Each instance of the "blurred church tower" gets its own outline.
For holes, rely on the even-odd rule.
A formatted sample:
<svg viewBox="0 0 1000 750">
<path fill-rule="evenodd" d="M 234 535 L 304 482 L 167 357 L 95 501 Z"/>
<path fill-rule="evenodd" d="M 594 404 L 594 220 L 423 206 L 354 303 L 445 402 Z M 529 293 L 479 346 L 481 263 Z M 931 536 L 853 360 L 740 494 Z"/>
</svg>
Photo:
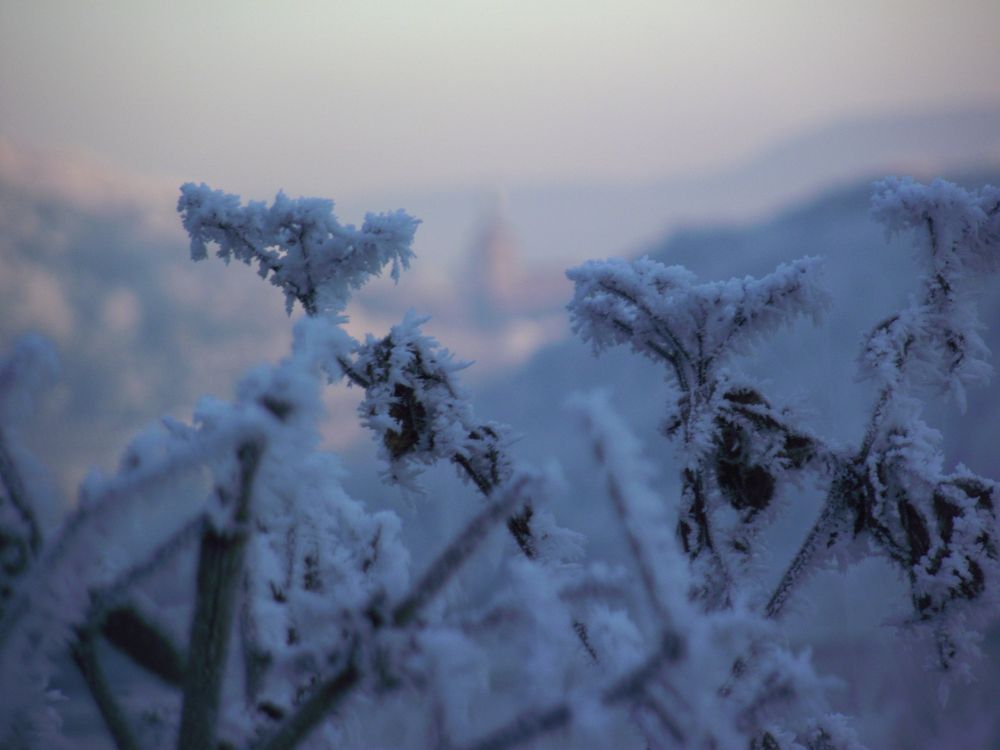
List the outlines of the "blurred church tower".
<svg viewBox="0 0 1000 750">
<path fill-rule="evenodd" d="M 483 327 L 495 327 L 517 313 L 518 286 L 523 280 L 518 255 L 518 243 L 509 219 L 507 197 L 503 190 L 496 190 L 492 206 L 482 221 L 467 255 L 468 303 L 477 324 Z"/>
</svg>

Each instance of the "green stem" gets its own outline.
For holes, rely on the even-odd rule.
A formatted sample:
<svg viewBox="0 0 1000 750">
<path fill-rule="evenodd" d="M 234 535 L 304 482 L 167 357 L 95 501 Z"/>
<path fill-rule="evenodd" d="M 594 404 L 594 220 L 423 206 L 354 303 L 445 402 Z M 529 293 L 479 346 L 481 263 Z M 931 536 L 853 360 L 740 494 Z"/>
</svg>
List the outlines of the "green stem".
<svg viewBox="0 0 1000 750">
<path fill-rule="evenodd" d="M 237 451 L 240 473 L 231 526 L 223 532 L 207 526 L 202 536 L 197 576 L 197 597 L 192 621 L 188 662 L 184 682 L 184 691 L 180 730 L 178 737 L 178 750 L 214 750 L 222 683 L 247 541 L 253 479 L 262 453 L 262 447 L 256 442 L 245 442 Z"/>
</svg>

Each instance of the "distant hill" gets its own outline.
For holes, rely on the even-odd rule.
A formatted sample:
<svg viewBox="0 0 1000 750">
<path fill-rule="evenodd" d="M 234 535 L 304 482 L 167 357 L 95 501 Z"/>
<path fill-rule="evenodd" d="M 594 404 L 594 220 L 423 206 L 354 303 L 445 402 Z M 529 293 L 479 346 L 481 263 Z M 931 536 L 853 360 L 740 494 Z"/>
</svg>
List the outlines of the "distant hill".
<svg viewBox="0 0 1000 750">
<path fill-rule="evenodd" d="M 885 174 L 936 174 L 1000 165 L 1000 101 L 994 105 L 965 110 L 906 113 L 892 116 L 860 117 L 840 121 L 782 139 L 746 161 L 712 171 L 676 175 L 653 181 L 627 184 L 505 185 L 510 214 L 523 245 L 523 255 L 541 264 L 579 262 L 588 258 L 632 253 L 638 246 L 654 243 L 680 226 L 750 220 L 780 210 L 809 196 L 817 197 L 834 187 Z M 427 239 L 446 218 L 440 211 L 447 208 L 448 201 L 427 202 L 428 212 L 419 213 L 426 221 Z M 484 213 L 491 207 L 489 190 L 485 190 L 479 207 Z"/>
</svg>

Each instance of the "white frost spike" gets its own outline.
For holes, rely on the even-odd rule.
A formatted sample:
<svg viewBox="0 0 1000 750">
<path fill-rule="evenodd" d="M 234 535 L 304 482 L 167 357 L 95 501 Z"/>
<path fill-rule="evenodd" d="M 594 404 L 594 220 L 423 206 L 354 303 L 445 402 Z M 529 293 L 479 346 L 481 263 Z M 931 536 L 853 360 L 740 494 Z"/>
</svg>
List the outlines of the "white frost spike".
<svg viewBox="0 0 1000 750">
<path fill-rule="evenodd" d="M 340 224 L 334 215 L 332 201 L 316 198 L 290 199 L 280 191 L 270 208 L 260 201 L 241 206 L 239 196 L 188 183 L 181 187 L 178 211 L 182 214 L 184 227 L 191 236 L 191 258 L 198 261 L 207 257 L 207 242 L 219 244 L 218 255 L 227 261 L 234 258 L 248 264 L 257 263 L 260 274 L 284 291 L 289 313 L 296 299 L 309 314 L 340 311 L 346 306 L 351 290 L 361 287 L 369 277 L 380 274 L 384 265 L 391 264 L 391 276 L 397 280 L 401 269 L 407 267 L 413 255 L 411 246 L 419 221 L 402 211 L 366 215 L 362 228 Z"/>
<path fill-rule="evenodd" d="M 883 224 L 889 234 L 910 230 L 929 231 L 925 248 L 934 270 L 966 270 L 980 273 L 995 272 L 1000 264 L 1000 187 L 986 186 L 978 190 L 968 191 L 954 184 L 938 178 L 926 186 L 910 178 L 889 177 L 875 183 L 871 204 L 873 218 Z"/>
<path fill-rule="evenodd" d="M 964 291 L 971 276 L 996 271 L 1000 265 L 1000 189 L 989 186 L 971 192 L 939 179 L 925 186 L 908 178 L 890 178 L 876 183 L 871 215 L 885 225 L 888 234 L 909 230 L 916 232 L 925 270 L 920 294 L 906 309 L 877 325 L 868 337 L 861 356 L 862 369 L 884 388 L 904 388 L 917 384 L 954 397 L 962 412 L 965 408 L 965 387 L 987 382 L 992 373 L 987 346 L 980 335 L 981 325 L 975 303 Z"/>
<path fill-rule="evenodd" d="M 617 259 L 589 262 L 566 272 L 575 285 L 575 296 L 568 306 L 574 331 L 600 351 L 614 344 L 629 344 L 634 351 L 658 361 L 667 360 L 674 369 L 682 390 L 706 380 L 705 368 L 714 369 L 733 351 L 738 351 L 755 338 L 804 313 L 817 317 L 828 305 L 828 296 L 820 281 L 821 262 L 816 258 L 804 258 L 778 267 L 773 273 L 759 279 L 747 277 L 697 285 L 695 276 L 680 266 L 665 266 L 647 257 L 632 261 Z"/>
<path fill-rule="evenodd" d="M 652 469 L 641 459 L 638 441 L 612 408 L 605 393 L 598 392 L 586 395 L 576 394 L 570 404 L 582 413 L 597 460 L 604 469 L 613 506 L 621 522 L 647 597 L 661 627 L 674 627 L 675 611 L 687 609 L 686 597 L 690 584 L 687 564 L 680 551 L 662 500 L 651 488 L 653 484 Z"/>
</svg>

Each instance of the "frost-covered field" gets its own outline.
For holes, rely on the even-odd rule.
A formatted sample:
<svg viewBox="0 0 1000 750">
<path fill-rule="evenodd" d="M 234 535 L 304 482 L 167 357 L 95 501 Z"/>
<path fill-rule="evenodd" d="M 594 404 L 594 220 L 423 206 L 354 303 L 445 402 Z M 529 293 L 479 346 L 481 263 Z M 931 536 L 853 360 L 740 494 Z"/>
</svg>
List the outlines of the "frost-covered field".
<svg viewBox="0 0 1000 750">
<path fill-rule="evenodd" d="M 387 657 L 386 673 L 366 684 L 327 738 L 361 747 L 506 742 L 533 726 L 524 706 L 556 707 L 542 717 L 561 728 L 554 745 L 654 740 L 670 743 L 752 736 L 786 744 L 822 731 L 848 742 L 839 722 L 778 726 L 791 715 L 753 703 L 758 699 L 822 712 L 807 662 L 778 649 L 754 691 L 736 697 L 735 735 L 704 720 L 716 705 L 696 689 L 678 699 L 670 679 L 651 687 L 647 671 L 668 664 L 688 687 L 725 675 L 754 637 L 754 618 L 711 619 L 676 592 L 691 589 L 710 611 L 763 607 L 825 500 L 824 473 L 797 480 L 790 470 L 856 449 L 880 395 L 878 355 L 868 354 L 879 377 L 858 381 L 858 356 L 864 334 L 917 293 L 920 264 L 903 236 L 889 243 L 868 214 L 869 184 L 839 190 L 757 224 L 683 232 L 648 250 L 654 262 L 601 264 L 577 272 L 576 327 L 604 344 L 630 342 L 621 329 L 601 330 L 602 322 L 635 314 L 594 299 L 608 286 L 671 292 L 721 311 L 687 331 L 677 350 L 692 351 L 710 333 L 720 351 L 729 345 L 728 325 L 757 306 L 775 315 L 761 318 L 753 348 L 735 348 L 725 366 L 750 376 L 740 388 L 769 393 L 768 419 L 795 418 L 752 451 L 751 469 L 775 459 L 774 525 L 754 531 L 752 555 L 716 561 L 693 532 L 677 550 L 670 526 L 695 490 L 677 477 L 714 438 L 695 429 L 721 402 L 677 410 L 682 451 L 658 433 L 690 374 L 614 350 L 597 359 L 574 337 L 542 347 L 522 366 L 489 357 L 490 337 L 509 320 L 424 323 L 411 315 L 385 339 L 388 319 L 411 288 L 378 291 L 355 315 L 378 334 L 358 350 L 337 331 L 300 323 L 293 356 L 242 381 L 233 406 L 204 401 L 197 435 L 171 422 L 171 446 L 150 433 L 126 455 L 123 478 L 89 480 L 89 501 L 104 508 L 166 450 L 186 468 L 179 444 L 189 441 L 223 476 L 264 477 L 255 561 L 292 552 L 286 592 L 280 559 L 262 566 L 257 597 L 275 599 L 255 615 L 274 687 L 258 687 L 257 716 L 231 712 L 220 725 L 229 738 L 262 732 L 294 711 L 296 678 L 322 679 L 323 659 L 369 637 L 351 617 L 374 595 L 387 597 L 399 630 L 419 622 L 411 644 L 394 633 L 363 654 L 366 668 Z M 292 340 L 281 297 L 243 269 L 204 264 L 192 274 L 180 269 L 184 244 L 147 229 L 129 205 L 90 207 L 3 185 L 4 343 L 28 325 L 56 338 L 67 375 L 24 425 L 29 447 L 58 470 L 54 480 L 34 483 L 53 499 L 95 460 L 106 465 L 139 425 L 166 411 L 179 418 L 204 390 L 228 399 L 247 363 L 285 358 Z M 987 630 L 987 658 L 972 667 L 980 682 L 954 685 L 946 705 L 939 702 L 939 679 L 919 667 L 934 649 L 903 649 L 883 619 L 906 617 L 913 582 L 876 559 L 845 572 L 821 572 L 804 581 L 782 611 L 782 644 L 813 647 L 818 671 L 844 680 L 826 692 L 870 747 L 992 747 L 999 735 L 989 700 L 998 683 L 996 630 Z M 906 472 L 968 493 L 963 477 L 997 474 L 993 435 L 999 402 L 995 387 L 969 388 L 964 416 L 950 404 L 930 406 L 927 419 L 944 434 L 942 467 L 908 453 Z M 247 248 L 231 239 L 270 229 L 263 214 L 241 214 L 236 202 L 191 190 L 185 207 L 190 229 L 201 240 L 223 240 L 237 257 Z M 111 675 L 134 692 L 124 705 L 142 717 L 150 737 L 169 737 L 179 707 L 167 691 L 150 687 L 102 645 Z M 194 575 L 193 559 L 178 559 L 140 611 L 158 610 L 171 639 L 185 641 L 191 597 L 178 582 Z M 317 301 L 301 268 L 270 269 L 289 299 L 319 312 L 340 309 L 351 281 L 375 267 L 366 260 Z M 93 546 L 117 531 L 100 528 L 80 550 L 68 545 L 52 565 L 73 567 L 95 586 L 117 585 L 114 558 L 91 558 Z M 196 511 L 176 506 L 146 534 L 141 516 L 123 510 L 121 528 L 150 548 L 184 534 Z M 67 659 L 57 662 L 57 683 L 70 693 L 67 728 L 96 733 L 95 715 L 79 708 L 86 691 Z M 325 399 L 335 419 L 312 425 L 320 409 L 314 366 L 346 370 L 355 387 Z M 445 334 L 483 346 L 484 361 L 462 372 L 421 333 L 421 324 L 465 356 Z M 974 599 L 961 583 L 976 578 L 958 556 L 951 588 L 919 590 L 936 616 L 953 600 Z M 424 578 L 448 543 L 473 538 L 476 554 L 461 569 L 445 564 L 447 587 Z M 483 506 L 480 494 L 498 502 L 511 533 L 483 536 L 465 525 Z M 245 452 L 233 466 L 214 450 L 230 438 L 243 449 L 261 435 L 283 447 L 260 463 Z M 413 228 L 401 218 L 350 234 L 336 226 L 322 230 L 348 244 Z M 978 302 L 984 323 L 1000 320 L 1000 294 L 992 276 Z M 914 525 L 897 517 L 885 558 L 892 559 Z M 316 453 L 317 429 L 341 450 L 340 464 Z M 805 459 L 791 453 L 788 440 L 822 434 Z M 537 477 L 507 484 L 522 464 L 544 469 L 546 490 Z M 714 360 L 699 377 L 735 388 Z M 525 482 L 549 499 L 526 515 Z M 311 203 L 294 225 L 325 219 L 325 206 Z M 109 541 L 125 570 L 139 551 Z M 795 315 L 820 311 L 820 284 L 833 301 L 814 322 Z M 488 733 L 518 715 L 525 719 L 506 736 Z M 739 585 L 724 583 L 718 566 L 739 568 Z M 58 610 L 69 624 L 87 604 L 75 593 L 75 610 Z M 376 435 L 374 444 L 351 413 L 363 394 L 361 423 Z M 698 276 L 662 271 L 658 263 L 681 264 Z M 825 259 L 779 270 L 774 268 L 806 255 Z M 987 174 L 963 177 L 970 187 L 997 180 Z M 690 653 L 679 653 L 660 630 L 687 643 Z M 764 281 L 712 285 L 748 273 Z M 471 402 L 450 382 L 471 381 Z M 770 673 L 789 680 L 779 691 L 766 682 Z M 237 223 L 233 236 L 203 229 Z M 338 616 L 339 637 L 320 636 Z M 986 342 L 996 352 L 998 331 L 986 329 Z M 686 554 L 694 563 L 692 580 L 679 562 Z M 315 596 L 337 590 L 337 607 Z M 960 385 L 980 373 L 974 368 L 955 377 Z M 763 401 L 743 402 L 760 419 Z M 205 493 L 195 483 L 169 492 Z M 965 363 L 981 356 L 972 339 Z M 243 640 L 243 665 L 256 653 Z M 342 266 L 311 270 L 336 277 Z M 605 394 L 569 400 L 596 387 Z M 371 716 L 395 717 L 377 728 Z M 268 243 L 289 243 L 279 231 Z M 665 307 L 651 317 L 672 320 Z"/>
</svg>

